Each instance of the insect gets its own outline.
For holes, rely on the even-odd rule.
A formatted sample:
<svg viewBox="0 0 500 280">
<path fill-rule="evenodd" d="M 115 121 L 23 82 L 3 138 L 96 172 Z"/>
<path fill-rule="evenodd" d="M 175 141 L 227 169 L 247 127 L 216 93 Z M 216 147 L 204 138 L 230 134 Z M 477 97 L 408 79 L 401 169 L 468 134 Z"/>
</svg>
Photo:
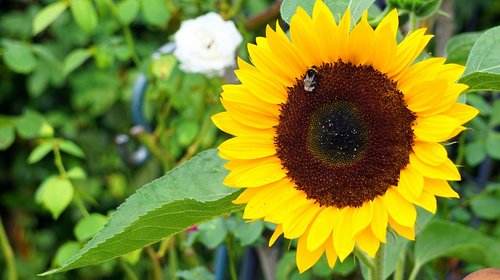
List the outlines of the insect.
<svg viewBox="0 0 500 280">
<path fill-rule="evenodd" d="M 308 92 L 312 92 L 315 88 L 317 84 L 317 81 L 318 71 L 316 67 L 312 67 L 314 68 L 310 68 L 306 71 L 304 79 L 304 90 Z"/>
</svg>

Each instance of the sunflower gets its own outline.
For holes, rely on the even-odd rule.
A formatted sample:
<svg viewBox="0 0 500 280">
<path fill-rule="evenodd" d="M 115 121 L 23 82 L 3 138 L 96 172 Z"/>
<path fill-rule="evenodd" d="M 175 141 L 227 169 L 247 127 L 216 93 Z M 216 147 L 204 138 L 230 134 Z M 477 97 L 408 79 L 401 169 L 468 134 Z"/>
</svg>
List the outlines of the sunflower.
<svg viewBox="0 0 500 280">
<path fill-rule="evenodd" d="M 267 26 L 265 38 L 258 37 L 255 44 L 247 45 L 252 64 L 239 59 L 236 74 L 241 84 L 223 86 L 221 101 L 226 111 L 211 117 L 218 128 L 234 136 L 219 146 L 219 155 L 228 161 L 225 166 L 230 172 L 223 183 L 230 187 L 245 189 L 233 203 L 246 204 L 243 218 L 251 220 L 261 219 L 278 225 L 270 240 L 271 246 L 282 233 L 287 239 L 298 239 L 296 260 L 300 272 L 308 270 L 325 252 L 329 266 L 333 267 L 337 259 L 344 260 L 356 246 L 373 258 L 390 230 L 412 241 L 415 237 L 416 205 L 434 213 L 436 209 L 436 197 L 459 197 L 446 181 L 460 179 L 460 174 L 441 143 L 455 136 L 466 128 L 462 125 L 479 113 L 475 108 L 457 102 L 457 98 L 468 86 L 456 83 L 464 70 L 463 66 L 445 63 L 445 58 L 432 58 L 413 63 L 432 37 L 425 34 L 425 29 L 416 30 L 397 43 L 398 15 L 396 10 L 391 11 L 374 30 L 368 23 L 366 11 L 352 30 L 349 9 L 337 24 L 328 7 L 321 1 L 316 1 L 311 17 L 300 7 L 290 21 L 290 40 L 278 24 L 275 31 Z"/>
</svg>

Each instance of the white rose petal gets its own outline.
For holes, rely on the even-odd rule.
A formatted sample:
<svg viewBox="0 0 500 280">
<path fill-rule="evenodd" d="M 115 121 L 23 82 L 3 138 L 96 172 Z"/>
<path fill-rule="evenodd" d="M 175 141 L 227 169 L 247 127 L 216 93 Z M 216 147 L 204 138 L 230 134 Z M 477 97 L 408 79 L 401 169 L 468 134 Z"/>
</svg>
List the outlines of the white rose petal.
<svg viewBox="0 0 500 280">
<path fill-rule="evenodd" d="M 182 22 L 180 28 L 175 35 L 176 50 L 174 54 L 180 62 L 180 69 L 186 72 L 195 73 L 202 73 L 211 76 L 223 76 L 225 68 L 235 66 L 235 51 L 242 41 L 242 37 L 232 21 L 224 21 L 218 13 L 211 12 L 195 19 L 187 20 Z"/>
</svg>

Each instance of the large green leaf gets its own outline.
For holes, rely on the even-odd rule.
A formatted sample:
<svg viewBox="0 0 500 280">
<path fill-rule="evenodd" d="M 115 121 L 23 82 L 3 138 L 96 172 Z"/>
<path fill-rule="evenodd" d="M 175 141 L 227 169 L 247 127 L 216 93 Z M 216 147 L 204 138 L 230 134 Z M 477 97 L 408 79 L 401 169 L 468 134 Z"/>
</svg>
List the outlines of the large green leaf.
<svg viewBox="0 0 500 280">
<path fill-rule="evenodd" d="M 467 33 L 462 33 L 452 37 L 446 44 L 446 53 L 447 63 L 457 63 L 463 65 L 467 63 L 467 59 L 477 39 L 481 36 L 482 32 L 469 32 Z"/>
<path fill-rule="evenodd" d="M 348 7 L 350 7 L 352 22 L 355 23 L 361 16 L 364 10 L 368 9 L 372 4 L 375 0 L 326 0 L 325 4 L 329 7 L 337 21 L 338 22 Z M 281 17 L 289 24 L 292 16 L 296 11 L 299 6 L 306 10 L 310 16 L 312 13 L 313 7 L 316 0 L 284 0 L 281 6 Z"/>
<path fill-rule="evenodd" d="M 144 186 L 122 204 L 111 217 L 107 225 L 75 255 L 60 267 L 41 274 L 46 275 L 106 261 L 158 241 L 167 236 L 183 231 L 189 227 L 211 219 L 218 216 L 242 209 L 242 207 L 231 203 L 240 194 L 233 189 L 223 186 L 222 182 L 227 173 L 223 166 L 224 161 L 218 157 L 215 150 L 209 150 L 202 153 L 158 179 Z"/>
<path fill-rule="evenodd" d="M 62 1 L 60 2 L 56 2 L 49 5 L 45 7 L 36 14 L 33 21 L 32 27 L 33 31 L 33 35 L 35 35 L 42 31 L 53 22 L 66 10 L 68 6 L 68 2 Z"/>
<path fill-rule="evenodd" d="M 457 223 L 437 219 L 430 222 L 428 226 L 423 231 L 417 240 L 415 246 L 415 258 L 416 268 L 420 267 L 427 262 L 439 257 L 448 256 L 458 258 L 472 263 L 479 264 L 490 267 L 500 267 L 500 240 L 489 237 L 480 232 Z"/>
<path fill-rule="evenodd" d="M 500 45 L 500 26 L 497 26 L 488 30 L 481 35 L 474 45 L 467 60 L 466 69 L 464 75 L 459 81 L 470 86 L 469 91 L 496 91 L 500 90 L 500 48 L 497 47 Z"/>
</svg>

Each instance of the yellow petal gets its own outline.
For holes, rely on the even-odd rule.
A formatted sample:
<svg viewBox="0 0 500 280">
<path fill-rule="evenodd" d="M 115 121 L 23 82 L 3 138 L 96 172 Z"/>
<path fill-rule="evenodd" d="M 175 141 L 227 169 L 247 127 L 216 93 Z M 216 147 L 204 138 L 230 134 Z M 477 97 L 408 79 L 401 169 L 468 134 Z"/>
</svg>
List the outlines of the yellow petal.
<svg viewBox="0 0 500 280">
<path fill-rule="evenodd" d="M 243 164 L 231 171 L 226 177 L 224 181 L 225 185 L 233 187 L 245 188 L 249 188 L 261 186 L 280 180 L 286 176 L 286 171 L 284 170 L 280 161 L 277 157 L 268 157 L 249 161 L 247 161 L 247 164 Z"/>
<path fill-rule="evenodd" d="M 360 207 L 354 209 L 353 218 L 353 230 L 352 228 L 353 233 L 353 237 L 355 236 L 369 225 L 372 218 L 373 209 L 373 205 L 372 201 L 367 201 L 369 202 L 366 202 Z"/>
<path fill-rule="evenodd" d="M 416 141 L 412 147 L 415 154 L 421 161 L 427 164 L 435 166 L 442 164 L 447 158 L 447 152 L 445 148 L 441 144 L 437 143 L 427 142 L 420 142 Z"/>
<path fill-rule="evenodd" d="M 256 194 L 260 191 L 258 188 L 253 188 L 251 189 L 245 189 L 236 199 L 232 201 L 232 203 L 237 204 L 249 203 L 247 202 Z"/>
<path fill-rule="evenodd" d="M 382 73 L 386 74 L 391 70 L 394 62 L 397 45 L 396 46 L 395 34 L 392 33 L 390 25 L 385 25 L 375 32 L 375 37 L 371 55 L 370 57 L 373 67 Z"/>
<path fill-rule="evenodd" d="M 303 8 L 299 6 L 296 13 L 292 17 L 290 21 L 290 34 L 293 44 L 296 49 L 298 54 L 302 57 L 304 61 L 308 62 L 310 66 L 315 65 L 319 66 L 322 63 L 321 58 L 318 54 L 319 54 L 319 50 L 318 45 L 315 38 L 313 30 L 313 23 L 311 19 L 307 13 Z"/>
<path fill-rule="evenodd" d="M 437 74 L 440 68 L 444 63 L 446 59 L 441 57 L 437 57 L 435 58 L 431 58 L 418 62 L 403 70 L 398 81 L 398 89 L 405 93 L 416 81 L 424 81 L 433 80 Z"/>
<path fill-rule="evenodd" d="M 449 184 L 446 180 L 435 179 L 429 178 L 424 178 L 424 190 L 436 196 L 450 198 L 459 198 L 459 196 L 457 192 L 453 190 Z"/>
<path fill-rule="evenodd" d="M 365 252 L 371 257 L 374 258 L 380 246 L 380 240 L 376 238 L 369 227 L 363 230 L 356 238 L 356 244 Z"/>
<path fill-rule="evenodd" d="M 321 208 L 312 202 L 297 210 L 297 215 L 291 215 L 290 218 L 284 220 L 283 224 L 284 232 L 284 236 L 289 239 L 297 238 L 303 234 L 311 223 L 315 218 Z"/>
<path fill-rule="evenodd" d="M 400 235 L 410 240 L 415 240 L 415 233 L 414 226 L 404 226 L 398 223 L 393 219 L 390 216 L 389 218 L 389 223 L 394 230 Z"/>
<path fill-rule="evenodd" d="M 423 177 L 410 163 L 407 167 L 400 171 L 400 176 L 398 184 L 398 190 L 402 189 L 404 193 L 409 193 L 411 196 L 410 202 L 416 199 L 420 196 L 423 189 L 424 183 Z"/>
<path fill-rule="evenodd" d="M 370 53 L 365 50 L 372 49 L 372 46 L 375 35 L 374 31 L 368 23 L 368 15 L 366 10 L 362 16 L 361 20 L 353 29 L 349 37 L 348 44 L 348 60 L 355 65 L 364 64 L 369 60 Z"/>
<path fill-rule="evenodd" d="M 269 242 L 268 246 L 272 246 L 279 237 L 283 232 L 282 225 L 280 224 L 278 224 L 274 232 L 269 241 Z"/>
<path fill-rule="evenodd" d="M 325 242 L 326 239 L 332 234 L 333 226 L 336 220 L 338 213 L 339 212 L 337 208 L 329 207 L 324 207 L 312 223 L 310 228 L 309 235 L 307 241 L 307 248 L 311 251 L 316 249 Z"/>
<path fill-rule="evenodd" d="M 266 73 L 267 75 L 271 75 L 281 84 L 286 87 L 291 86 L 295 83 L 293 72 L 287 71 L 289 68 L 284 65 L 275 62 L 272 52 L 271 51 L 263 47 L 252 44 L 248 44 L 248 49 L 251 61 L 262 73 Z M 266 42 L 260 44 L 266 44 L 268 48 L 267 41 L 263 41 Z"/>
<path fill-rule="evenodd" d="M 390 217 L 395 220 L 398 224 L 409 227 L 413 227 L 415 223 L 416 219 L 416 212 L 415 208 L 412 203 L 411 203 L 400 195 L 394 187 L 390 187 L 383 196 L 384 202 Z"/>
<path fill-rule="evenodd" d="M 348 52 L 347 45 L 350 29 L 351 27 L 350 8 L 348 7 L 339 23 L 338 28 L 338 42 L 339 58 L 343 60 L 344 61 L 348 61 Z"/>
<path fill-rule="evenodd" d="M 297 213 L 301 213 L 296 210 L 307 204 L 311 203 L 302 192 L 296 190 L 292 187 L 288 192 L 291 197 L 287 199 L 283 200 L 283 203 L 273 205 L 276 208 L 272 208 L 272 202 L 269 203 L 269 207 L 267 211 L 266 219 L 276 221 L 283 224 L 285 220 L 291 217 L 297 218 Z"/>
<path fill-rule="evenodd" d="M 399 25 L 399 21 L 397 9 L 392 9 L 382 20 L 379 24 L 376 29 L 379 30 L 386 25 L 389 25 L 390 27 L 389 29 L 394 36 L 397 34 L 398 27 Z"/>
<path fill-rule="evenodd" d="M 337 254 L 334 248 L 333 243 L 332 236 L 331 234 L 327 240 L 326 239 L 325 246 L 325 250 L 327 258 L 327 261 L 330 268 L 334 268 L 337 258 Z"/>
<path fill-rule="evenodd" d="M 436 212 L 437 206 L 437 202 L 435 197 L 433 194 L 426 192 L 428 191 L 423 191 L 421 195 L 414 203 L 419 206 L 434 214 Z"/>
<path fill-rule="evenodd" d="M 324 251 L 324 247 L 322 246 L 310 252 L 307 248 L 307 238 L 308 233 L 307 232 L 299 238 L 298 242 L 296 258 L 297 266 L 301 274 L 313 266 L 319 259 Z"/>
<path fill-rule="evenodd" d="M 216 126 L 223 131 L 229 134 L 236 136 L 251 136 L 270 137 L 272 138 L 276 133 L 274 128 L 260 129 L 245 125 L 237 121 L 232 117 L 230 113 L 226 112 L 222 112 L 212 116 L 211 119 Z"/>
<path fill-rule="evenodd" d="M 266 35 L 268 42 L 269 47 L 276 59 L 280 61 L 280 64 L 285 64 L 295 73 L 294 77 L 298 77 L 304 73 L 307 68 L 306 64 L 299 55 L 289 40 L 287 36 L 283 31 L 277 21 L 276 26 L 276 31 L 273 31 L 268 25 L 266 28 Z"/>
<path fill-rule="evenodd" d="M 270 79 L 263 73 L 259 71 L 254 71 L 247 69 L 237 69 L 235 73 L 244 86 L 258 98 L 265 102 L 273 104 L 280 104 L 286 102 L 287 92 L 285 88 L 280 84 L 276 81 Z"/>
<path fill-rule="evenodd" d="M 436 78 L 439 79 L 445 79 L 448 81 L 452 83 L 457 81 L 462 75 L 465 70 L 465 66 L 457 64 L 451 64 L 453 63 L 449 64 L 446 64 L 441 67 L 439 72 Z"/>
<path fill-rule="evenodd" d="M 239 103 L 232 102 L 222 99 L 220 100 L 224 107 L 231 116 L 237 121 L 245 125 L 256 128 L 263 129 L 268 129 L 272 128 L 278 124 L 278 116 L 276 115 L 274 116 L 266 114 L 263 111 L 259 111 L 254 107 Z"/>
<path fill-rule="evenodd" d="M 388 221 L 388 214 L 382 198 L 377 196 L 373 201 L 373 215 L 371 223 L 371 229 L 373 233 L 381 242 L 386 243 L 386 233 Z"/>
<path fill-rule="evenodd" d="M 398 45 L 396 50 L 397 54 L 393 64 L 393 67 L 388 75 L 395 80 L 399 80 L 399 77 L 402 71 L 408 67 L 417 57 L 422 51 L 433 36 L 428 35 L 424 35 L 426 30 L 425 28 L 417 30 L 410 34 Z"/>
<path fill-rule="evenodd" d="M 447 158 L 440 164 L 435 166 L 427 164 L 421 160 L 413 154 L 410 154 L 410 164 L 421 174 L 426 177 L 437 179 L 455 180 L 456 181 L 460 180 L 460 174 L 457 169 L 455 165 Z"/>
<path fill-rule="evenodd" d="M 266 214 L 265 209 L 267 202 L 271 199 L 272 195 L 276 192 L 275 188 L 271 187 L 260 187 L 258 192 L 250 199 L 245 207 L 243 215 L 243 219 L 250 219 L 254 220 L 263 218 Z"/>
<path fill-rule="evenodd" d="M 254 159 L 269 156 L 276 154 L 276 151 L 273 140 L 268 138 L 251 136 L 240 136 L 229 139 L 224 142 L 219 146 L 219 150 L 225 154 L 233 158 L 238 159 Z"/>
<path fill-rule="evenodd" d="M 447 82 L 444 80 L 434 80 L 432 81 L 424 81 L 416 83 L 405 92 L 405 99 L 407 106 L 411 111 L 416 112 L 420 112 L 427 111 L 432 109 L 437 100 L 443 95 L 446 90 L 447 86 Z"/>
<path fill-rule="evenodd" d="M 353 208 L 349 207 L 345 207 L 340 211 L 338 215 L 338 219 L 333 231 L 333 242 L 335 250 L 337 253 L 341 262 L 352 252 L 355 243 L 352 237 L 352 230 Z"/>
<path fill-rule="evenodd" d="M 337 27 L 334 18 L 332 14 L 326 4 L 321 1 L 316 1 L 314 6 L 313 13 L 313 23 L 314 33 L 321 38 L 317 39 L 318 47 L 321 57 L 324 62 L 334 62 L 338 60 L 338 50 Z"/>
<path fill-rule="evenodd" d="M 450 136 L 460 125 L 457 119 L 444 115 L 435 115 L 425 118 L 421 117 L 416 120 L 413 128 L 415 136 L 419 140 L 430 142 L 440 142 L 448 140 Z"/>
<path fill-rule="evenodd" d="M 474 118 L 479 112 L 480 111 L 471 106 L 465 104 L 457 103 L 456 103 L 446 112 L 442 113 L 448 116 L 458 120 L 459 124 L 463 124 Z"/>
</svg>

